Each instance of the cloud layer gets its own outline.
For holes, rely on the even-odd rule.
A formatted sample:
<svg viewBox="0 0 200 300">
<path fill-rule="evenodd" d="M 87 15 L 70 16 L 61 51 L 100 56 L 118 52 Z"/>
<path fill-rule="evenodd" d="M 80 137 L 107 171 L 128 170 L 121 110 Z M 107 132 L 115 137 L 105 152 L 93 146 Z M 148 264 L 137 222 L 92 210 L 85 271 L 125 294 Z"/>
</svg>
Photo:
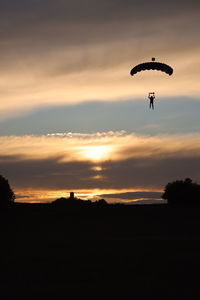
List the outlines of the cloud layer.
<svg viewBox="0 0 200 300">
<path fill-rule="evenodd" d="M 112 100 L 123 100 L 131 97 L 137 99 L 144 96 L 152 88 L 157 90 L 161 96 L 188 95 L 195 97 L 200 93 L 199 84 L 200 72 L 198 67 L 200 43 L 199 36 L 199 3 L 195 1 L 183 1 L 179 0 L 163 2 L 155 1 L 108 1 L 88 0 L 84 2 L 80 0 L 72 1 L 42 1 L 30 0 L 29 1 L 0 1 L 1 50 L 0 87 L 1 102 L 0 113 L 0 120 L 25 113 L 29 110 L 44 105 L 72 104 L 87 101 L 99 100 L 103 101 Z M 173 78 L 169 78 L 162 75 L 140 75 L 132 79 L 128 72 L 136 64 L 155 56 L 160 60 L 173 65 L 175 72 Z"/>
<path fill-rule="evenodd" d="M 80 190 L 86 190 L 93 194 L 102 194 L 106 193 L 113 194 L 112 190 L 116 192 L 147 191 L 157 192 L 163 189 L 167 182 L 187 177 L 190 177 L 196 181 L 200 181 L 199 171 L 200 165 L 200 134 L 152 136 L 140 136 L 123 132 L 107 132 L 102 133 L 91 134 L 67 133 L 51 134 L 44 136 L 0 137 L 1 146 L 0 155 L 1 173 L 10 180 L 16 191 L 24 190 L 59 191 Z"/>
<path fill-rule="evenodd" d="M 167 182 L 177 178 L 190 177 L 199 182 L 199 168 L 200 138 L 199 134 L 183 134 L 187 132 L 198 132 L 198 114 L 194 114 L 194 110 L 198 112 L 198 106 L 194 105 L 194 101 L 199 101 L 200 57 L 199 15 L 200 3 L 195 0 L 158 1 L 134 0 L 101 0 L 67 0 L 30 0 L 8 1 L 0 0 L 0 95 L 1 99 L 0 112 L 0 121 L 2 130 L 0 155 L 1 173 L 8 178 L 20 196 L 29 195 L 32 200 L 37 190 L 39 197 L 44 197 L 45 193 L 51 193 L 50 198 L 66 190 L 75 189 L 93 194 L 110 194 L 138 191 L 159 192 Z M 173 111 L 174 103 L 165 114 L 155 111 L 145 116 L 143 108 L 139 110 L 138 100 L 146 98 L 148 92 L 154 90 L 160 101 L 177 97 L 177 111 Z M 150 59 L 155 56 L 158 61 L 169 63 L 174 69 L 174 74 L 170 77 L 160 72 L 143 72 L 132 78 L 129 73 L 134 65 Z M 134 102 L 135 118 L 134 124 L 129 103 L 127 109 L 123 111 L 122 107 L 112 114 L 105 107 L 100 115 L 97 101 L 111 105 L 115 101 L 119 104 L 128 99 Z M 61 112 L 48 116 L 49 110 L 60 106 L 73 108 L 76 104 L 79 112 L 76 119 L 73 109 L 69 111 L 73 119 L 59 119 Z M 187 104 L 184 115 L 180 108 L 184 98 L 193 99 L 193 109 L 188 116 Z M 57 128 L 54 124 L 54 119 L 62 121 L 60 134 L 55 134 Z M 37 112 L 34 119 L 30 123 L 28 116 L 33 109 Z M 39 111 L 46 108 L 47 114 L 43 123 L 43 115 L 39 117 Z M 124 128 L 138 134 L 128 134 L 120 130 Z M 63 133 L 63 130 L 79 131 L 83 133 Z M 97 114 L 101 117 L 99 125 L 95 127 Z M 126 118 L 130 122 L 123 128 L 123 122 Z M 99 133 L 87 134 L 82 132 L 99 131 Z M 15 121 L 18 117 L 19 126 L 16 130 Z M 106 111 L 108 116 L 107 121 L 102 117 Z M 38 123 L 38 130 L 34 131 L 34 124 Z M 159 132 L 172 133 L 178 134 L 159 134 Z M 85 121 L 90 114 L 90 122 Z M 153 132 L 154 136 L 144 135 Z M 147 122 L 140 122 L 141 117 Z M 175 127 L 182 128 L 179 132 Z M 37 131 L 38 135 L 31 135 Z M 83 111 L 88 111 L 84 116 Z"/>
</svg>

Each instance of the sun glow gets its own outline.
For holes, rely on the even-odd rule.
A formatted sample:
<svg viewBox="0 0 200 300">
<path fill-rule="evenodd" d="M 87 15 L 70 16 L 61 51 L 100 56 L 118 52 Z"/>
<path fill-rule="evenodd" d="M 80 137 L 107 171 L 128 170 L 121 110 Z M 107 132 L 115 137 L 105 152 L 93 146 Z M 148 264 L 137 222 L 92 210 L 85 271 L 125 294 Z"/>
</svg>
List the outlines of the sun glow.
<svg viewBox="0 0 200 300">
<path fill-rule="evenodd" d="M 105 146 L 92 146 L 84 147 L 83 151 L 83 155 L 84 157 L 93 161 L 98 161 L 108 159 L 109 155 L 110 154 L 112 150 L 111 146 L 103 145 Z"/>
</svg>

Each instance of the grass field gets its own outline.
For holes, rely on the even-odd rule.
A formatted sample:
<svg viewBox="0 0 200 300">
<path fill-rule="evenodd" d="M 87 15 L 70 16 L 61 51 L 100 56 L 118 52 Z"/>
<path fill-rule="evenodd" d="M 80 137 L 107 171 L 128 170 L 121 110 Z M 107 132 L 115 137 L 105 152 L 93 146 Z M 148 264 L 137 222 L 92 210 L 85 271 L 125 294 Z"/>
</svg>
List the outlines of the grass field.
<svg viewBox="0 0 200 300">
<path fill-rule="evenodd" d="M 200 207 L 170 207 L 166 205 L 149 205 L 90 207 L 83 207 L 71 209 L 64 207 L 52 207 L 51 205 L 19 204 L 7 210 L 0 212 L 1 258 L 1 299 L 152 299 L 156 298 L 163 299 L 197 299 L 199 292 L 200 246 Z"/>
</svg>

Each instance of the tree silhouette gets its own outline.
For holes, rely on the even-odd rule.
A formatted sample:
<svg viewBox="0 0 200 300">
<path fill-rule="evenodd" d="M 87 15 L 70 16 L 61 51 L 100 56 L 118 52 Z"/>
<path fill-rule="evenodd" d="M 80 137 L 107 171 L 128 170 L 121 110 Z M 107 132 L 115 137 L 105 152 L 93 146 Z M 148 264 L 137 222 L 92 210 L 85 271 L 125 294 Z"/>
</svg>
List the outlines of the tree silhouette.
<svg viewBox="0 0 200 300">
<path fill-rule="evenodd" d="M 7 179 L 5 179 L 1 174 L 0 176 L 0 205 L 1 207 L 5 207 L 9 205 L 13 202 L 14 202 L 15 197 L 14 193 L 11 188 L 9 184 Z"/>
<path fill-rule="evenodd" d="M 78 198 L 74 197 L 74 194 L 73 197 L 71 192 L 69 198 L 66 198 L 62 197 L 51 202 L 54 205 L 60 205 L 74 208 L 72 207 L 89 206 L 100 206 L 98 207 L 106 206 L 108 204 L 105 199 L 100 199 L 92 202 L 91 200 L 85 200 Z"/>
<path fill-rule="evenodd" d="M 168 201 L 169 204 L 179 204 L 184 203 L 184 204 L 188 203 L 192 204 L 200 202 L 200 185 L 196 183 L 192 182 L 193 181 L 189 178 L 184 179 L 186 180 L 179 180 L 172 182 L 168 183 L 165 188 L 162 198 Z"/>
</svg>

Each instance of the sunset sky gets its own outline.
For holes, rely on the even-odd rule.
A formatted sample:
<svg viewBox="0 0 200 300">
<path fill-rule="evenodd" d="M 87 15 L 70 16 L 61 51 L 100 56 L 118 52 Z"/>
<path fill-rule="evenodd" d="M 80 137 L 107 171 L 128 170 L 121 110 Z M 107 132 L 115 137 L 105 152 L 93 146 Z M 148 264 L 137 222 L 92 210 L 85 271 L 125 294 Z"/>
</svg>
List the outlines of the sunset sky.
<svg viewBox="0 0 200 300">
<path fill-rule="evenodd" d="M 159 199 L 165 185 L 170 181 L 190 177 L 200 184 L 200 2 L 195 0 L 156 1 L 138 0 L 20 0 L 0 0 L 0 146 L 0 174 L 7 178 L 17 197 L 17 201 L 51 201 L 72 191 L 79 197 L 91 199 L 102 197 L 111 202 L 119 201 L 128 202 L 154 200 Z M 171 76 L 155 71 L 142 72 L 133 77 L 129 75 L 131 68 L 140 63 L 150 61 L 152 57 L 173 67 L 175 73 Z M 154 90 L 156 94 L 155 110 L 150 110 L 147 95 Z"/>
</svg>

